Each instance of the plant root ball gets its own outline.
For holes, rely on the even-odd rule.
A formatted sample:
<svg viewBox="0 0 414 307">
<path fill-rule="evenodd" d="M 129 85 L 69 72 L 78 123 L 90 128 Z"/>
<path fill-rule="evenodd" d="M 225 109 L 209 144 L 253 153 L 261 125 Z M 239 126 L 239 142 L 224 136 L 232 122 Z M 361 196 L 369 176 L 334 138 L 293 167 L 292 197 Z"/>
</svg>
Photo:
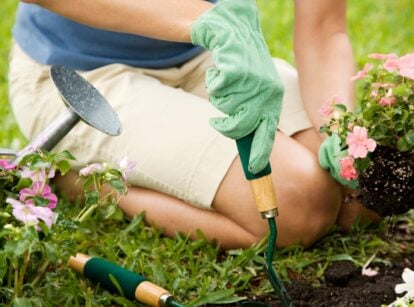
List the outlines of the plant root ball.
<svg viewBox="0 0 414 307">
<path fill-rule="evenodd" d="M 378 146 L 371 157 L 372 163 L 367 169 L 360 174 L 359 181 L 359 200 L 367 207 L 383 217 L 396 214 L 403 214 L 414 207 L 414 151 L 400 152 L 388 147 Z"/>
</svg>

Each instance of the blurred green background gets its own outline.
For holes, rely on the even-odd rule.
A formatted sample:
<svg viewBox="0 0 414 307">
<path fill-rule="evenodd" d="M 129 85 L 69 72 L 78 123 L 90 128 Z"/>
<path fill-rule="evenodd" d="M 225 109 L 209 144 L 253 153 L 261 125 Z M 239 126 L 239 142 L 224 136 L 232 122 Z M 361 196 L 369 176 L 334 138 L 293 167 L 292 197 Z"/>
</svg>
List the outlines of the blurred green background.
<svg viewBox="0 0 414 307">
<path fill-rule="evenodd" d="M 392 53 L 402 54 L 411 52 L 414 47 L 414 6 L 412 0 L 399 0 L 395 1 L 385 0 L 349 0 L 348 4 L 349 32 L 353 45 L 358 66 L 362 66 L 368 53 Z M 11 32 L 17 0 L 0 0 L 0 116 L 1 120 L 0 141 L 1 148 L 6 146 L 17 148 L 21 147 L 25 140 L 20 134 L 10 110 L 7 97 L 7 71 L 8 55 L 11 37 Z M 270 48 L 272 55 L 283 58 L 293 63 L 292 38 L 294 1 L 280 1 L 258 0 L 265 36 Z"/>
</svg>

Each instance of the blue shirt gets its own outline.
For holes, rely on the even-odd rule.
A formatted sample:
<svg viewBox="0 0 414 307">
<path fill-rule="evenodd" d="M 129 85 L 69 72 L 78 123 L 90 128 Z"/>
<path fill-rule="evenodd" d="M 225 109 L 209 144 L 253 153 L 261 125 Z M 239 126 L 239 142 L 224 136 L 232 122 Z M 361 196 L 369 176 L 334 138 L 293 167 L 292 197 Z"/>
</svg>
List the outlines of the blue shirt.
<svg viewBox="0 0 414 307">
<path fill-rule="evenodd" d="M 26 53 L 39 63 L 50 65 L 63 65 L 78 70 L 91 70 L 109 64 L 117 63 L 146 68 L 165 68 L 179 65 L 194 57 L 204 51 L 201 47 L 186 43 L 179 43 L 153 39 L 141 36 L 97 29 L 80 24 L 53 13 L 36 5 L 20 3 L 17 11 L 16 20 L 13 30 L 14 39 Z"/>
</svg>

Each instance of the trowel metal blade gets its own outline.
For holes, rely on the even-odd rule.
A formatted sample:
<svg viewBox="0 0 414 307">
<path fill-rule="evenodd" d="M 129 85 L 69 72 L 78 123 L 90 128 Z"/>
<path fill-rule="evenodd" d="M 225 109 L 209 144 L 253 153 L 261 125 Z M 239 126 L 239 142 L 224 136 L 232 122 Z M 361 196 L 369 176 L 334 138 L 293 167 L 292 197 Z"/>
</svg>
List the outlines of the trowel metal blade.
<svg viewBox="0 0 414 307">
<path fill-rule="evenodd" d="M 98 90 L 76 72 L 63 66 L 51 66 L 51 77 L 58 90 L 60 95 L 66 104 L 84 121 L 91 126 L 109 135 L 115 136 L 121 133 L 122 126 L 117 115 L 105 98 L 100 94 Z"/>
</svg>

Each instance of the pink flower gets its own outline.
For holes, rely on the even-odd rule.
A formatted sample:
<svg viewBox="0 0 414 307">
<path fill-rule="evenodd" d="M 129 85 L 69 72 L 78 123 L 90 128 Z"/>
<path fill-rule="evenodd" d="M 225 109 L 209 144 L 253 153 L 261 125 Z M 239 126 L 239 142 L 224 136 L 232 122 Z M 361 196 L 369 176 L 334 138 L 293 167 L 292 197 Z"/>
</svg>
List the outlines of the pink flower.
<svg viewBox="0 0 414 307">
<path fill-rule="evenodd" d="M 10 160 L 0 159 L 0 167 L 4 169 L 5 170 L 9 170 L 14 169 L 18 166 L 12 162 L 8 161 Z"/>
<path fill-rule="evenodd" d="M 335 110 L 334 105 L 342 102 L 342 99 L 336 95 L 326 101 L 320 108 L 318 112 L 324 119 L 328 119 L 331 117 Z"/>
<path fill-rule="evenodd" d="M 358 174 L 354 166 L 354 159 L 350 156 L 346 156 L 348 157 L 341 158 L 339 161 L 339 162 L 341 166 L 340 176 L 343 178 L 347 180 L 353 180 L 357 178 L 358 178 Z"/>
<path fill-rule="evenodd" d="M 97 172 L 101 172 L 104 168 L 102 164 L 98 163 L 95 163 L 88 165 L 80 170 L 79 173 L 80 176 L 88 176 L 92 174 Z"/>
<path fill-rule="evenodd" d="M 392 96 L 390 97 L 382 97 L 379 101 L 378 103 L 381 105 L 386 106 L 394 105 L 396 101 L 396 98 Z"/>
<path fill-rule="evenodd" d="M 347 137 L 346 142 L 349 147 L 348 151 L 350 155 L 354 158 L 363 158 L 367 156 L 368 152 L 374 151 L 376 146 L 376 142 L 372 139 L 368 137 L 367 129 L 364 127 L 356 126 L 353 128 L 353 132 L 349 133 Z"/>
<path fill-rule="evenodd" d="M 368 55 L 369 58 L 379 60 L 386 60 L 397 59 L 398 57 L 397 55 L 393 54 L 384 54 L 375 53 Z"/>
<path fill-rule="evenodd" d="M 400 67 L 400 61 L 397 57 L 397 59 L 388 59 L 383 65 L 384 69 L 388 71 L 388 72 L 392 72 L 397 71 Z"/>
<path fill-rule="evenodd" d="M 36 151 L 47 142 L 48 138 L 42 133 L 41 133 L 29 144 L 19 152 L 18 151 L 17 157 L 21 157 L 35 152 Z"/>
<path fill-rule="evenodd" d="M 34 182 L 44 182 L 46 179 L 46 170 L 44 169 L 40 169 L 32 170 L 28 167 L 24 166 L 20 174 L 22 178 L 29 178 Z M 47 178 L 53 178 L 55 175 L 55 168 L 50 168 L 47 174 Z"/>
<path fill-rule="evenodd" d="M 39 220 L 43 220 L 48 227 L 50 228 L 54 221 L 56 216 L 49 207 L 41 207 L 35 206 L 31 204 L 24 204 L 16 200 L 11 198 L 6 198 L 6 202 L 12 205 L 13 209 L 12 213 L 15 218 L 23 223 L 28 226 L 34 225 L 35 227 L 39 222 Z"/>
<path fill-rule="evenodd" d="M 54 209 L 56 207 L 57 201 L 57 197 L 53 192 L 52 194 L 51 188 L 50 186 L 41 182 L 34 182 L 31 188 L 25 188 L 20 191 L 20 195 L 19 199 L 27 204 L 34 204 L 34 198 L 37 197 L 43 198 L 44 200 L 48 200 L 48 204 L 46 207 L 50 209 Z"/>
<path fill-rule="evenodd" d="M 409 78 L 414 80 L 414 53 L 410 53 L 412 54 L 408 54 L 400 58 L 399 69 L 400 67 L 400 72 L 401 76 Z"/>
<path fill-rule="evenodd" d="M 371 97 L 376 98 L 378 95 L 378 91 L 376 90 L 372 90 L 370 96 Z"/>
<path fill-rule="evenodd" d="M 351 78 L 351 81 L 354 81 L 359 80 L 365 78 L 365 77 L 370 70 L 374 67 L 372 63 L 367 63 L 362 70 L 357 73 L 356 75 Z"/>
<path fill-rule="evenodd" d="M 135 168 L 137 163 L 134 161 L 132 161 L 128 160 L 128 158 L 126 154 L 119 162 L 119 164 L 120 170 L 125 181 L 126 179 L 127 181 L 127 175 L 132 172 Z"/>
</svg>

